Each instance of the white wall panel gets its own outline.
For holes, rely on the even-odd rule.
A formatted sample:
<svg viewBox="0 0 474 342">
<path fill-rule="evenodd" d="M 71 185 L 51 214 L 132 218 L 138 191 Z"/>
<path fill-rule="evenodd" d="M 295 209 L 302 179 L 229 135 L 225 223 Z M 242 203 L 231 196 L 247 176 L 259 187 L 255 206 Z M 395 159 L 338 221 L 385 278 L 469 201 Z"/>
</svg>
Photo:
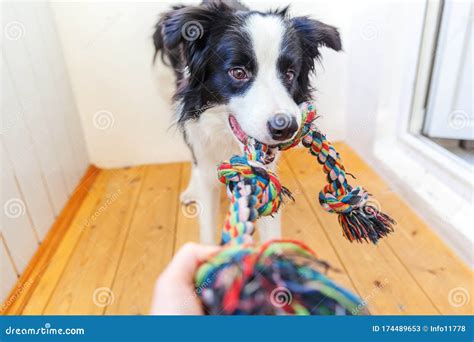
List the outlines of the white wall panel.
<svg viewBox="0 0 474 342">
<path fill-rule="evenodd" d="M 61 43 L 57 34 L 53 15 L 48 2 L 34 2 L 39 31 L 43 39 L 48 61 L 54 78 L 54 82 L 64 113 L 66 126 L 71 138 L 71 143 L 78 165 L 79 176 L 82 176 L 89 164 L 86 146 L 80 118 L 77 112 L 77 108 L 70 84 L 68 74 L 63 56 Z M 27 12 L 26 4 L 21 5 L 17 5 L 17 8 L 21 8 Z"/>
<path fill-rule="evenodd" d="M 50 132 L 50 124 L 51 120 L 45 120 L 49 115 L 45 106 L 40 96 L 40 90 L 43 85 L 39 81 L 35 75 L 27 48 L 23 41 L 10 41 L 6 40 L 3 52 L 8 71 L 13 77 L 12 82 L 18 98 L 24 113 L 25 124 L 28 128 L 37 151 L 37 154 L 42 172 L 50 193 L 54 214 L 58 215 L 64 204 L 67 199 L 67 191 L 62 167 L 57 157 L 58 151 L 63 147 L 59 144 L 55 144 Z M 17 17 L 7 9 L 6 14 L 6 19 L 12 19 Z M 30 25 L 26 24 L 25 29 L 29 31 L 33 29 Z"/>
<path fill-rule="evenodd" d="M 10 252 L 16 269 L 19 273 L 23 272 L 38 246 L 39 242 L 38 235 L 34 229 L 31 220 L 30 206 L 20 188 L 9 161 L 4 146 L 4 142 L 2 138 L 1 155 L 1 165 L 2 163 L 1 182 L 1 220 L 2 234 Z M 2 263 L 7 261 L 2 259 Z"/>
<path fill-rule="evenodd" d="M 36 6 L 32 3 L 16 3 L 8 5 L 12 7 L 13 16 L 12 20 L 16 21 L 22 24 L 25 32 L 22 38 L 13 42 L 20 42 L 26 44 L 26 48 L 33 66 L 34 72 L 41 85 L 39 92 L 44 104 L 48 117 L 42 117 L 47 120 L 49 128 L 55 142 L 59 147 L 57 152 L 63 168 L 67 188 L 70 193 L 77 184 L 77 180 L 79 176 L 79 169 L 74 151 L 71 144 L 71 138 L 66 126 L 64 109 L 61 103 L 60 95 L 56 88 L 55 80 L 47 58 L 47 46 L 45 46 L 36 17 Z M 18 5 L 22 8 L 17 9 Z"/>
<path fill-rule="evenodd" d="M 0 246 L 2 286 L 0 290 L 0 300 L 4 299 L 17 275 L 23 272 L 37 249 L 39 244 L 44 238 L 89 165 L 80 119 L 77 113 L 74 99 L 49 5 L 45 1 L 28 3 L 22 2 L 2 2 L 1 119 L 1 220 L 1 233 L 4 245 Z"/>
<path fill-rule="evenodd" d="M 11 78 L 10 72 L 3 63 L 2 84 L 2 93 L 3 99 L 1 108 L 2 112 L 2 118 L 8 123 L 12 123 L 6 128 L 4 127 L 2 134 L 5 147 L 5 154 L 10 161 L 21 190 L 25 197 L 25 201 L 30 211 L 33 224 L 41 240 L 42 239 L 54 221 L 54 216 L 51 204 L 50 196 L 44 180 L 44 176 L 39 166 L 38 149 L 31 138 L 25 119 L 24 112 L 19 103 Z"/>
</svg>

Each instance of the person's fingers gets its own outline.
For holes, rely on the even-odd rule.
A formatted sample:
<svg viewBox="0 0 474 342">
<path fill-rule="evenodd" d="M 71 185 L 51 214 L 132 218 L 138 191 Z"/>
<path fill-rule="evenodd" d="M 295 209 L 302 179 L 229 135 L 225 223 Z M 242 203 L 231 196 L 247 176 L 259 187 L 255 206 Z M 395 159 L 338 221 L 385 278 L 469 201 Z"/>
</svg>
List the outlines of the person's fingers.
<svg viewBox="0 0 474 342">
<path fill-rule="evenodd" d="M 223 247 L 217 246 L 200 245 L 195 243 L 186 243 L 176 254 L 164 272 L 168 277 L 179 278 L 181 281 L 192 282 L 194 278 L 194 274 L 198 265 L 219 251 Z"/>
<path fill-rule="evenodd" d="M 155 285 L 155 289 L 153 303 L 151 313 L 156 314 L 203 314 L 203 309 L 194 289 L 194 276 L 197 268 L 200 263 L 206 260 L 222 248 L 218 246 L 211 246 L 199 245 L 195 243 L 187 243 L 177 252 L 170 263 L 160 276 Z"/>
</svg>

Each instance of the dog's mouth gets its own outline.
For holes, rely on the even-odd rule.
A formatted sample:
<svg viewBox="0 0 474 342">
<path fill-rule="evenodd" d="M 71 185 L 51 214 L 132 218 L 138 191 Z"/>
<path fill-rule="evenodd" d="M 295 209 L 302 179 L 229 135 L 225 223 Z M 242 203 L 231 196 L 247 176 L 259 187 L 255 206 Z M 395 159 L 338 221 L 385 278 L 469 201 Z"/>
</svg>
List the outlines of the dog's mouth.
<svg viewBox="0 0 474 342">
<path fill-rule="evenodd" d="M 246 144 L 248 139 L 248 135 L 243 131 L 237 120 L 233 115 L 229 115 L 228 121 L 231 129 L 234 135 L 241 143 L 245 145 Z"/>
</svg>

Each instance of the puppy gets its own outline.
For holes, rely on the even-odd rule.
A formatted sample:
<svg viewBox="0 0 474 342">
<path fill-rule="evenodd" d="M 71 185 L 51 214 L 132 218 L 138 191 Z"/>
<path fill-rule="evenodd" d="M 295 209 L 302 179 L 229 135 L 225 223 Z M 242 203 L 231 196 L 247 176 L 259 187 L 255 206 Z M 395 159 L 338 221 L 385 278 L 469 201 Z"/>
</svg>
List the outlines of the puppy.
<svg viewBox="0 0 474 342">
<path fill-rule="evenodd" d="M 341 50 L 340 36 L 336 28 L 306 17 L 289 17 L 288 8 L 280 10 L 261 12 L 250 10 L 237 1 L 223 1 L 204 1 L 200 6 L 176 6 L 161 16 L 153 36 L 156 53 L 175 71 L 177 88 L 174 98 L 176 105 L 176 121 L 192 154 L 193 164 L 190 182 L 187 189 L 181 194 L 181 201 L 186 204 L 196 201 L 200 208 L 200 237 L 202 243 L 214 244 L 217 229 L 216 216 L 219 200 L 219 183 L 216 177 L 216 166 L 222 161 L 241 151 L 244 141 L 250 136 L 265 144 L 273 145 L 290 140 L 299 128 L 301 117 L 298 104 L 311 99 L 313 90 L 310 84 L 310 75 L 315 69 L 315 62 L 320 56 L 320 47 L 324 46 L 337 51 Z M 263 241 L 281 237 L 280 214 L 273 217 L 261 217 L 258 222 L 260 236 Z M 269 168 L 275 169 L 276 159 Z"/>
</svg>

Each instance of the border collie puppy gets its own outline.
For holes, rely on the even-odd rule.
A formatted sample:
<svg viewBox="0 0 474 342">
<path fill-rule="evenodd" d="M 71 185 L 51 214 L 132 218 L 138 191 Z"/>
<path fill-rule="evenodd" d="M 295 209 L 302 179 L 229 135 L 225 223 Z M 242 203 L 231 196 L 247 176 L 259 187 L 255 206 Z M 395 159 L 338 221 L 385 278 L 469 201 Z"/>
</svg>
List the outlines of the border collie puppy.
<svg viewBox="0 0 474 342">
<path fill-rule="evenodd" d="M 311 99 L 312 88 L 308 79 L 315 68 L 315 62 L 320 56 L 319 48 L 323 46 L 339 51 L 341 47 L 340 36 L 336 28 L 306 17 L 289 17 L 287 9 L 265 12 L 251 11 L 237 1 L 228 0 L 218 1 L 204 1 L 200 6 L 177 6 L 160 17 L 153 36 L 156 52 L 161 54 L 163 61 L 171 65 L 176 75 L 176 121 L 193 156 L 192 174 L 188 187 L 181 195 L 181 201 L 186 205 L 196 201 L 199 208 L 200 234 L 202 243 L 214 244 L 217 229 L 216 216 L 219 200 L 219 183 L 216 176 L 216 166 L 233 155 L 240 153 L 246 138 L 250 136 L 265 144 L 274 145 L 291 139 L 299 128 L 301 117 L 298 104 Z M 260 218 L 258 222 L 259 233 L 262 241 L 281 237 L 280 215 Z M 269 165 L 274 170 L 276 165 Z"/>
</svg>

